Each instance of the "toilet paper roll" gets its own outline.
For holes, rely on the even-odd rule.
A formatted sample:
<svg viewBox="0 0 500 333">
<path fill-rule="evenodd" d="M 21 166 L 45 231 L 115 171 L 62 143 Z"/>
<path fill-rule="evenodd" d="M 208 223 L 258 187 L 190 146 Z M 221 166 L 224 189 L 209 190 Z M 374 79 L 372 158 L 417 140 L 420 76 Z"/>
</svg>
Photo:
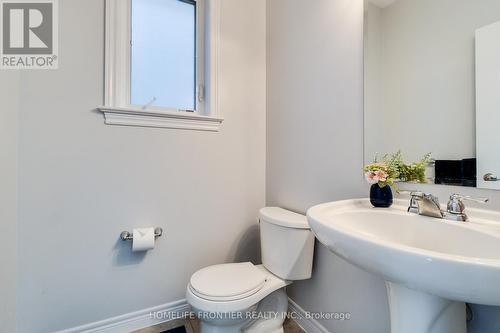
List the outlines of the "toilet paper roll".
<svg viewBox="0 0 500 333">
<path fill-rule="evenodd" d="M 133 235 L 132 248 L 133 252 L 147 251 L 154 248 L 155 242 L 154 228 L 138 228 L 133 230 Z"/>
</svg>

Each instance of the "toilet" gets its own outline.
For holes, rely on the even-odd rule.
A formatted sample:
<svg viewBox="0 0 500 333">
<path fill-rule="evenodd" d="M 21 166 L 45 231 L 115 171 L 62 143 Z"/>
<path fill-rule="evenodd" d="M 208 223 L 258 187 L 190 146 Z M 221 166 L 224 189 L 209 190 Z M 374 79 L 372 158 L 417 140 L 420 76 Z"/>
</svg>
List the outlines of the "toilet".
<svg viewBox="0 0 500 333">
<path fill-rule="evenodd" d="M 314 248 L 314 237 L 305 216 L 277 207 L 267 207 L 260 210 L 260 226 L 262 265 L 255 265 L 249 262 L 214 265 L 202 269 L 194 273 L 191 278 L 186 293 L 186 298 L 194 313 L 200 321 L 200 327 L 201 333 L 283 333 L 283 325 L 288 309 L 288 298 L 284 288 L 294 281 L 307 279 L 311 278 Z"/>
</svg>

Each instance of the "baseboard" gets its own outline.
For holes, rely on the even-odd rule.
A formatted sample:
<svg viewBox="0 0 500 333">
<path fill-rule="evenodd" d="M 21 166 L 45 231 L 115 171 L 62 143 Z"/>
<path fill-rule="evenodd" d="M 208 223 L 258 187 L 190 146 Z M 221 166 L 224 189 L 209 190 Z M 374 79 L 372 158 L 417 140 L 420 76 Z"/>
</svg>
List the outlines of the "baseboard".
<svg viewBox="0 0 500 333">
<path fill-rule="evenodd" d="M 54 333 L 117 333 L 132 332 L 132 331 L 162 323 L 170 320 L 177 316 L 177 318 L 183 314 L 190 311 L 190 307 L 185 300 L 180 300 L 175 302 L 169 303 L 154 307 L 122 315 L 115 317 L 92 323 L 56 332 Z M 150 315 L 153 313 L 157 313 L 161 315 L 155 317 Z M 173 317 L 170 317 L 160 314 L 169 314 Z"/>
<path fill-rule="evenodd" d="M 168 321 L 176 318 L 170 318 L 166 316 L 161 316 L 153 317 L 150 313 L 168 313 L 178 317 L 190 311 L 190 307 L 185 299 L 122 315 L 96 322 L 83 325 L 76 327 L 55 332 L 56 333 L 121 333 L 128 332 L 155 325 Z M 293 313 L 293 319 L 308 333 L 331 333 L 316 320 L 306 316 L 306 311 L 291 299 L 289 299 L 289 311 Z"/>
<path fill-rule="evenodd" d="M 302 329 L 308 333 L 331 333 L 327 329 L 316 320 L 312 318 L 310 318 L 306 315 L 307 311 L 306 311 L 291 299 L 289 297 L 289 312 L 294 314 L 292 318 L 302 327 Z"/>
</svg>

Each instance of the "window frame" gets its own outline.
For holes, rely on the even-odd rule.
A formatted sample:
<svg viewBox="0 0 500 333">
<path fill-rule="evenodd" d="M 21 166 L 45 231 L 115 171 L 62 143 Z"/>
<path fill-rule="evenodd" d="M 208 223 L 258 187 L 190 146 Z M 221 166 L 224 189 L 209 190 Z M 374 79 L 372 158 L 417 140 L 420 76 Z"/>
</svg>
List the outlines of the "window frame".
<svg viewBox="0 0 500 333">
<path fill-rule="evenodd" d="M 179 110 L 153 106 L 131 105 L 131 17 L 132 13 L 131 0 L 106 0 L 105 62 L 105 79 L 104 106 L 97 107 L 104 115 L 105 123 L 109 125 L 116 125 L 150 127 L 157 127 L 211 131 L 218 131 L 223 119 L 220 114 L 219 106 L 220 80 L 220 0 L 196 0 L 196 36 L 196 110 Z M 201 102 L 199 96 L 204 96 Z"/>
</svg>

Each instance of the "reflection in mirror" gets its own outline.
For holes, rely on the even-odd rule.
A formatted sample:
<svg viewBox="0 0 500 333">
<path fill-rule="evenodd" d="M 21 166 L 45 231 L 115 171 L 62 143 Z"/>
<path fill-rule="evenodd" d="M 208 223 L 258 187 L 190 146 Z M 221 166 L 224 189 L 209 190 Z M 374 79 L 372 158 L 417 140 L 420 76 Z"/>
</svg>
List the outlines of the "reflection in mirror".
<svg viewBox="0 0 500 333">
<path fill-rule="evenodd" d="M 497 175 L 500 175 L 500 156 L 498 152 L 500 147 L 500 131 L 497 130 L 500 123 L 500 22 L 492 24 L 476 30 L 476 83 L 477 115 L 476 124 L 477 132 L 476 136 L 477 140 L 478 174 L 478 185 L 482 188 L 500 189 L 500 183 Z"/>
<path fill-rule="evenodd" d="M 500 24 L 497 29 L 497 35 L 491 31 L 480 38 L 479 73 L 476 77 L 476 31 L 500 21 L 500 0 L 366 0 L 365 5 L 365 162 L 370 163 L 374 157 L 401 150 L 407 162 L 417 161 L 430 152 L 435 161 L 427 175 L 432 183 L 472 186 L 486 187 L 483 183 L 492 184 L 489 188 L 500 187 L 500 182 L 483 181 L 484 174 L 491 173 L 493 179 L 500 174 L 500 154 L 490 153 L 498 150 L 491 147 L 500 147 L 500 131 L 494 131 L 500 120 L 500 80 Z M 478 81 L 478 104 L 476 108 L 476 78 Z"/>
</svg>

